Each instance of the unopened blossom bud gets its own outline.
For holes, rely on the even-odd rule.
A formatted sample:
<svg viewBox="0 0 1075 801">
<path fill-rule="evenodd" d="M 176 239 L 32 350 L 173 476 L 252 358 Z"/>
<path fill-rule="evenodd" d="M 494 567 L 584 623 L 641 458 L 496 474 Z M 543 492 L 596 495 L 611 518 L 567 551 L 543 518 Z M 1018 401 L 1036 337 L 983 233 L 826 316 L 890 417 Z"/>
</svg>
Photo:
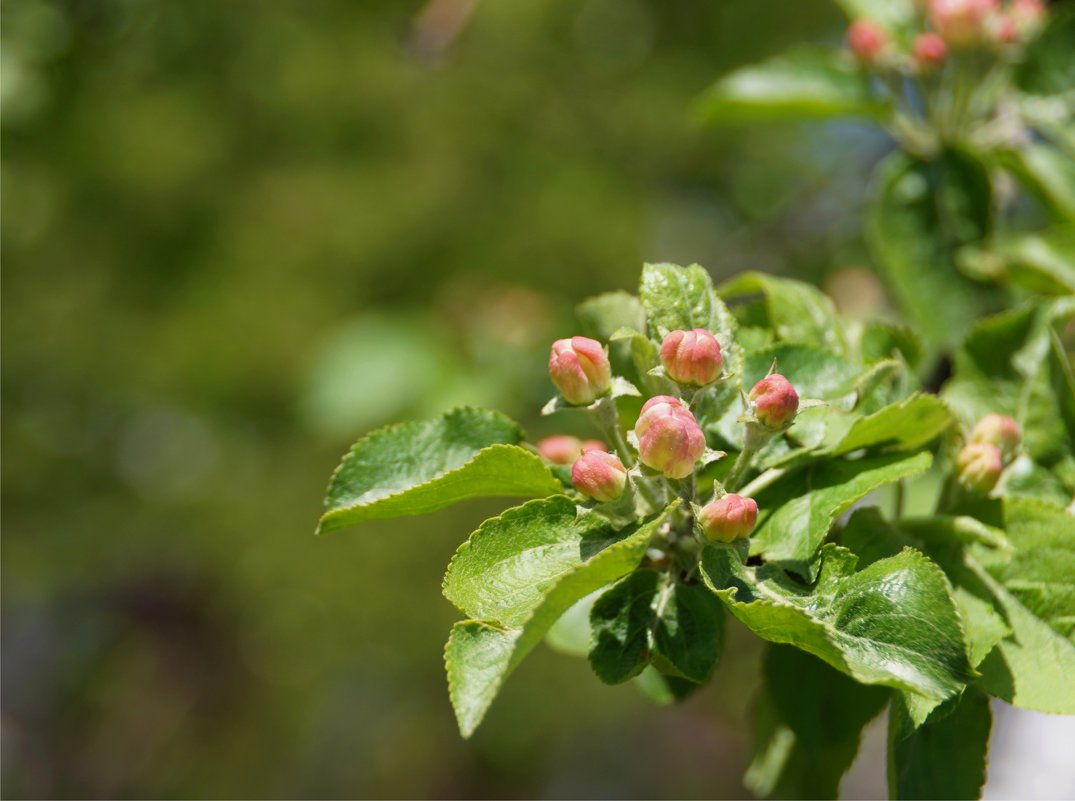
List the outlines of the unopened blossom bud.
<svg viewBox="0 0 1075 801">
<path fill-rule="evenodd" d="M 774 373 L 764 378 L 753 387 L 748 396 L 755 416 L 759 422 L 771 429 L 779 429 L 789 425 L 798 410 L 799 398 L 795 389 L 784 376 Z"/>
<path fill-rule="evenodd" d="M 706 444 L 704 435 L 691 412 L 679 402 L 670 404 L 666 398 L 642 411 L 635 431 L 639 444 L 639 458 L 645 465 L 661 472 L 668 478 L 684 478 L 693 472 L 695 464 L 705 451 Z"/>
<path fill-rule="evenodd" d="M 846 39 L 849 47 L 858 60 L 867 65 L 875 65 L 889 42 L 888 34 L 884 27 L 871 20 L 865 19 L 857 19 L 851 23 L 847 30 Z"/>
<path fill-rule="evenodd" d="M 686 405 L 678 398 L 671 396 L 655 396 L 647 401 L 643 406 L 635 426 L 635 434 L 640 438 L 645 434 L 652 421 L 668 413 L 668 409 L 680 409 L 687 410 Z"/>
<path fill-rule="evenodd" d="M 1045 22 L 1046 9 L 1042 0 L 1012 0 L 1009 9 L 1009 16 L 1018 34 L 1024 37 L 1030 37 L 1037 33 Z"/>
<path fill-rule="evenodd" d="M 1003 468 L 1002 454 L 999 448 L 992 444 L 979 442 L 966 445 L 957 456 L 956 463 L 957 481 L 968 491 L 978 494 L 986 494 L 996 485 Z"/>
<path fill-rule="evenodd" d="M 989 18 L 998 11 L 998 0 L 930 0 L 929 16 L 932 26 L 951 48 L 961 49 L 973 46 L 987 39 Z"/>
<path fill-rule="evenodd" d="M 756 503 L 753 499 L 730 493 L 708 504 L 699 511 L 698 520 L 705 536 L 708 540 L 729 543 L 740 538 L 748 536 L 756 524 L 758 508 Z"/>
<path fill-rule="evenodd" d="M 664 338 L 660 351 L 661 362 L 669 378 L 680 384 L 703 386 L 710 384 L 720 377 L 723 361 L 720 345 L 715 336 L 706 329 L 695 329 L 690 331 L 676 330 L 671 332 Z"/>
<path fill-rule="evenodd" d="M 624 493 L 627 477 L 627 471 L 621 461 L 613 454 L 598 450 L 590 450 L 583 453 L 575 462 L 572 468 L 572 482 L 576 489 L 599 502 L 609 502 L 617 499 Z"/>
<path fill-rule="evenodd" d="M 999 448 L 1003 456 L 1010 458 L 1017 448 L 1021 440 L 1021 432 L 1018 424 L 1012 417 L 991 413 L 983 417 L 975 426 L 972 432 L 970 440 L 973 443 L 986 443 Z"/>
<path fill-rule="evenodd" d="M 915 37 L 912 44 L 912 52 L 915 63 L 921 71 L 928 72 L 941 66 L 948 57 L 948 48 L 943 38 L 934 33 L 924 33 Z"/>
<path fill-rule="evenodd" d="M 1019 39 L 1019 29 L 1011 15 L 1002 13 L 996 15 L 991 19 L 989 27 L 991 37 L 994 43 L 1001 46 L 1015 44 Z"/>
<path fill-rule="evenodd" d="M 611 384 L 611 367 L 607 356 L 600 343 L 590 338 L 576 336 L 569 339 L 557 340 L 552 346 L 549 363 L 550 378 L 563 397 L 572 405 L 587 405 L 609 392 Z"/>
<path fill-rule="evenodd" d="M 555 435 L 546 438 L 537 443 L 537 448 L 541 456 L 553 464 L 560 465 L 570 465 L 584 452 L 588 450 L 607 450 L 606 444 L 596 439 L 581 441 L 576 437 L 569 435 Z"/>
</svg>

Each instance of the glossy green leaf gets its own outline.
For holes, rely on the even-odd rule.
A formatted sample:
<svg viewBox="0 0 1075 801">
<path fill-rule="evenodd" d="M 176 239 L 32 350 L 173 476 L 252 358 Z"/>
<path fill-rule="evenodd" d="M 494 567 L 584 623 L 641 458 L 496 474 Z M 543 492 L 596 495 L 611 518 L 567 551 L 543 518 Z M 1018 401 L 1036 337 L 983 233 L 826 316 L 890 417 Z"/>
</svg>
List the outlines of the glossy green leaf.
<svg viewBox="0 0 1075 801">
<path fill-rule="evenodd" d="M 705 682 L 709 677 L 722 651 L 724 639 L 724 612 L 720 602 L 703 584 L 687 584 L 677 582 L 669 587 L 658 604 L 658 613 L 653 629 L 654 663 L 664 671 L 698 683 Z"/>
<path fill-rule="evenodd" d="M 837 798 L 841 778 L 850 766 L 858 750 L 862 730 L 883 708 L 890 695 L 884 688 L 860 684 L 817 658 L 790 646 L 770 645 L 764 661 L 764 682 L 755 710 L 754 755 L 743 782 L 755 795 L 770 798 Z"/>
<path fill-rule="evenodd" d="M 793 645 L 816 656 L 859 682 L 893 687 L 937 702 L 956 694 L 974 675 L 968 662 L 960 621 L 942 570 L 920 553 L 909 548 L 892 557 L 879 560 L 855 573 L 856 557 L 848 550 L 827 544 L 822 551 L 819 577 L 812 586 L 803 585 L 771 563 L 756 568 L 743 565 L 731 547 L 706 547 L 702 557 L 702 573 L 708 586 L 720 596 L 734 616 L 765 640 Z"/>
<path fill-rule="evenodd" d="M 887 406 L 870 415 L 856 419 L 844 436 L 831 448 L 830 453 L 836 455 L 846 454 L 864 448 L 883 447 L 889 450 L 909 451 L 923 447 L 943 433 L 955 420 L 944 402 L 932 395 L 916 394 L 901 402 Z"/>
<path fill-rule="evenodd" d="M 735 319 L 714 290 L 709 272 L 697 264 L 685 268 L 671 264 L 644 264 L 640 285 L 640 299 L 646 313 L 650 335 L 659 343 L 671 330 L 707 329 L 716 335 L 724 351 L 737 351 L 733 338 L 736 327 Z"/>
<path fill-rule="evenodd" d="M 620 539 L 593 554 L 548 586 L 541 601 L 517 627 L 509 628 L 496 621 L 470 620 L 459 622 L 453 628 L 445 652 L 450 697 L 462 735 L 468 738 L 479 724 L 506 678 L 545 635 L 558 618 L 575 603 L 589 594 L 633 571 L 639 564 L 651 539 L 676 503 L 656 517 L 619 533 Z"/>
<path fill-rule="evenodd" d="M 755 65 L 740 68 L 722 77 L 699 98 L 696 104 L 696 112 L 701 121 L 713 123 L 748 119 L 825 118 L 841 116 L 879 116 L 887 108 L 870 90 L 868 79 L 856 65 L 840 51 L 827 48 L 800 48 Z"/>
<path fill-rule="evenodd" d="M 430 421 L 406 423 L 381 429 L 358 441 L 344 458 L 330 482 L 318 532 L 326 533 L 364 521 L 429 513 L 465 499 L 484 496 L 545 496 L 561 491 L 561 485 L 536 454 L 517 446 L 524 436 L 518 425 L 499 413 L 462 407 Z"/>
<path fill-rule="evenodd" d="M 982 288 L 962 276 L 954 267 L 954 251 L 957 246 L 979 241 L 989 232 L 992 216 L 991 185 L 986 168 L 968 156 L 954 152 L 931 164 L 915 161 L 900 152 L 892 155 L 879 167 L 878 190 L 865 227 L 868 246 L 910 321 L 921 331 L 930 346 L 954 346 L 984 310 Z"/>
<path fill-rule="evenodd" d="M 952 699 L 938 709 L 924 725 L 916 726 L 898 697 L 892 702 L 889 718 L 888 780 L 890 799 L 977 799 L 985 782 L 991 719 L 988 697 L 969 687 L 960 697 Z"/>
<path fill-rule="evenodd" d="M 778 277 L 758 272 L 745 272 L 718 287 L 719 295 L 728 300 L 761 293 L 765 299 L 768 323 L 780 341 L 826 348 L 839 355 L 847 355 L 848 343 L 843 319 L 837 314 L 833 302 L 817 288 L 798 280 Z"/>
<path fill-rule="evenodd" d="M 751 554 L 760 554 L 768 561 L 777 561 L 801 572 L 813 558 L 836 518 L 859 500 L 880 486 L 922 473 L 930 466 L 932 458 L 927 451 L 909 455 L 895 454 L 867 457 L 856 460 L 831 460 L 821 462 L 791 474 L 755 496 L 760 510 L 758 526 L 751 538 Z"/>
<path fill-rule="evenodd" d="M 590 618 L 592 641 L 589 654 L 591 668 L 600 680 L 608 684 L 621 683 L 637 675 L 647 665 L 649 656 L 648 637 L 654 618 L 653 604 L 658 588 L 659 573 L 652 570 L 638 570 L 624 578 L 601 596 L 592 607 Z"/>
<path fill-rule="evenodd" d="M 443 584 L 443 593 L 455 606 L 472 618 L 494 620 L 511 628 L 526 619 L 543 598 L 548 587 L 565 574 L 619 538 L 608 518 L 578 508 L 570 498 L 560 495 L 529 502 L 484 522 L 457 551 L 450 563 Z"/>
<path fill-rule="evenodd" d="M 743 373 L 743 386 L 747 390 L 766 376 L 775 360 L 778 372 L 785 376 L 795 387 L 801 398 L 836 400 L 849 396 L 853 392 L 855 379 L 864 372 L 833 351 L 815 346 L 794 344 L 778 344 L 745 355 Z"/>
</svg>

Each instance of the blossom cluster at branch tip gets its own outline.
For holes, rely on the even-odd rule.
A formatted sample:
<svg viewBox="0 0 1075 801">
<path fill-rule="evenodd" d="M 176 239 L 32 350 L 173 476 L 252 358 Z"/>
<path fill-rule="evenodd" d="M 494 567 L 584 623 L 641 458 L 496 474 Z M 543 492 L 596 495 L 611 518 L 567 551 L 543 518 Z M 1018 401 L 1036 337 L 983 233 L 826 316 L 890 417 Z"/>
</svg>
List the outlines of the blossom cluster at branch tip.
<svg viewBox="0 0 1075 801">
<path fill-rule="evenodd" d="M 678 330 L 671 331 L 664 337 L 660 351 L 661 362 L 669 378 L 682 385 L 705 386 L 714 382 L 720 377 L 723 365 L 723 359 L 719 342 L 713 334 L 705 329 L 694 329 L 690 331 Z"/>
</svg>

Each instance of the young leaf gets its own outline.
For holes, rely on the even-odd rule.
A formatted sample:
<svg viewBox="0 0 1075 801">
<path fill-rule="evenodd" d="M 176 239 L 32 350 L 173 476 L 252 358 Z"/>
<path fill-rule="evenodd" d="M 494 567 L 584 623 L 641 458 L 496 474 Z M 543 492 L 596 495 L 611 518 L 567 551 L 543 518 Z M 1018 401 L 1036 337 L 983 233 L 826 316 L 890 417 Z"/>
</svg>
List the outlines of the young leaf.
<svg viewBox="0 0 1075 801">
<path fill-rule="evenodd" d="M 727 300 L 759 293 L 765 296 L 769 324 L 779 339 L 784 342 L 826 348 L 841 356 L 848 355 L 848 343 L 843 320 L 839 317 L 831 300 L 818 289 L 803 282 L 787 278 L 780 278 L 758 272 L 745 272 L 718 287 L 719 294 Z"/>
<path fill-rule="evenodd" d="M 537 455 L 516 445 L 524 438 L 518 425 L 499 413 L 462 407 L 430 421 L 408 423 L 380 429 L 359 440 L 341 462 L 329 485 L 318 533 L 337 530 L 363 521 L 429 513 L 465 499 L 484 496 L 545 496 L 561 491 L 561 485 Z"/>
<path fill-rule="evenodd" d="M 736 351 L 733 339 L 736 326 L 734 318 L 714 290 L 709 273 L 697 264 L 685 268 L 673 264 L 644 264 L 640 285 L 640 298 L 646 313 L 650 336 L 659 343 L 671 330 L 708 329 L 719 339 L 727 363 L 728 351 Z"/>
<path fill-rule="evenodd" d="M 978 241 L 990 231 L 992 193 L 988 173 L 979 162 L 956 151 L 933 163 L 918 162 L 899 152 L 888 157 L 879 170 L 879 189 L 868 219 L 865 237 L 876 262 L 882 268 L 904 311 L 932 346 L 955 346 L 982 311 L 983 290 L 958 273 L 953 262 L 954 246 Z"/>
<path fill-rule="evenodd" d="M 925 472 L 933 459 L 927 451 L 909 455 L 893 454 L 866 457 L 855 460 L 838 459 L 820 462 L 798 472 L 794 472 L 756 496 L 759 508 L 763 511 L 751 540 L 751 554 L 760 554 L 768 561 L 778 561 L 801 573 L 811 561 L 837 517 L 866 495 L 881 486 Z"/>
<path fill-rule="evenodd" d="M 741 68 L 721 78 L 696 101 L 696 115 L 703 121 L 713 123 L 746 119 L 824 118 L 840 116 L 880 116 L 887 106 L 872 94 L 866 76 L 838 50 L 817 48 L 799 48 L 758 64 Z"/>
<path fill-rule="evenodd" d="M 668 588 L 668 594 L 658 606 L 658 615 L 653 629 L 654 663 L 665 672 L 670 672 L 696 683 L 703 683 L 708 679 L 722 651 L 724 636 L 724 613 L 720 602 L 703 584 L 688 584 L 677 582 Z"/>
<path fill-rule="evenodd" d="M 469 620 L 456 623 L 444 652 L 450 697 L 462 735 L 468 738 L 479 724 L 505 679 L 542 638 L 557 619 L 578 600 L 629 573 L 638 566 L 652 537 L 679 502 L 675 502 L 658 516 L 621 532 L 619 540 L 588 556 L 585 561 L 568 570 L 547 588 L 541 601 L 516 628 L 508 628 L 495 621 Z"/>
<path fill-rule="evenodd" d="M 593 606 L 590 617 L 592 637 L 589 659 L 591 667 L 600 680 L 608 684 L 621 683 L 637 675 L 647 664 L 649 655 L 648 642 L 649 632 L 654 620 L 653 602 L 657 593 L 659 574 L 652 570 L 638 570 L 622 580 L 601 596 Z"/>
<path fill-rule="evenodd" d="M 915 726 L 898 696 L 893 699 L 889 717 L 888 779 L 890 799 L 944 798 L 949 799 L 978 799 L 986 776 L 987 753 L 991 724 L 991 714 L 987 696 L 969 687 L 960 697 L 953 698 L 935 712 L 924 725 Z"/>
<path fill-rule="evenodd" d="M 540 603 L 548 587 L 558 579 L 619 538 L 608 519 L 595 513 L 578 509 L 573 501 L 563 495 L 529 502 L 484 522 L 457 551 L 448 567 L 443 584 L 444 595 L 458 608 L 472 618 L 494 620 L 508 627 L 517 626 Z"/>
<path fill-rule="evenodd" d="M 857 419 L 843 437 L 828 451 L 833 455 L 842 455 L 864 448 L 882 446 L 890 450 L 910 451 L 923 447 L 937 437 L 955 421 L 952 414 L 941 400 L 932 395 L 916 394 L 905 400 L 885 407 L 873 414 Z"/>
<path fill-rule="evenodd" d="M 702 557 L 702 574 L 708 586 L 725 602 L 732 614 L 764 640 L 791 644 L 818 657 L 861 683 L 886 685 L 939 702 L 955 694 L 973 677 L 964 646 L 962 628 L 943 573 L 933 562 L 911 548 L 854 573 L 856 557 L 845 549 L 828 544 L 822 549 L 820 575 L 812 587 L 801 585 L 772 563 L 756 568 L 743 565 L 731 547 L 706 547 Z"/>
<path fill-rule="evenodd" d="M 861 684 L 837 671 L 821 660 L 790 646 L 772 645 L 767 649 L 764 665 L 764 683 L 756 708 L 754 756 L 744 778 L 745 784 L 755 795 L 772 798 L 837 798 L 841 778 L 850 766 L 858 750 L 862 730 L 883 708 L 890 695 L 884 688 Z"/>
</svg>

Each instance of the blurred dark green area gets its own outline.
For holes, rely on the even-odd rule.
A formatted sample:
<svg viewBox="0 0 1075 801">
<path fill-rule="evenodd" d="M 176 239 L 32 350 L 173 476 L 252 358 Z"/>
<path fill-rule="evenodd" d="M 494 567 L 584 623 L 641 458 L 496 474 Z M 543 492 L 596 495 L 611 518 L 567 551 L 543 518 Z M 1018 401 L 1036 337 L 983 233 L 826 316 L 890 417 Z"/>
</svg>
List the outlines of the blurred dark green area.
<svg viewBox="0 0 1075 801">
<path fill-rule="evenodd" d="M 582 662 L 541 649 L 516 674 L 472 742 L 458 739 L 445 690 L 441 647 L 457 614 L 439 594 L 442 570 L 459 541 L 503 504 L 472 504 L 427 518 L 377 524 L 316 539 L 312 534 L 329 473 L 353 438 L 380 424 L 468 403 L 497 407 L 521 420 L 536 438 L 574 422 L 536 417 L 551 391 L 543 371 L 550 339 L 573 334 L 572 305 L 591 293 L 634 286 L 642 261 L 702 262 L 720 280 L 742 269 L 762 269 L 821 281 L 862 260 L 857 221 L 869 168 L 890 145 L 878 134 L 857 125 L 763 126 L 704 132 L 690 122 L 689 103 L 716 74 L 801 41 L 839 41 L 844 22 L 829 0 L 639 0 L 176 2 L 161 0 L 4 0 L 2 36 L 3 630 L 2 791 L 5 796 L 292 797 L 737 797 L 750 742 L 744 719 L 760 663 L 756 644 L 736 628 L 712 685 L 680 708 L 656 710 L 631 687 L 605 688 Z M 843 271 L 845 296 L 872 309 L 883 303 L 866 274 Z"/>
</svg>

